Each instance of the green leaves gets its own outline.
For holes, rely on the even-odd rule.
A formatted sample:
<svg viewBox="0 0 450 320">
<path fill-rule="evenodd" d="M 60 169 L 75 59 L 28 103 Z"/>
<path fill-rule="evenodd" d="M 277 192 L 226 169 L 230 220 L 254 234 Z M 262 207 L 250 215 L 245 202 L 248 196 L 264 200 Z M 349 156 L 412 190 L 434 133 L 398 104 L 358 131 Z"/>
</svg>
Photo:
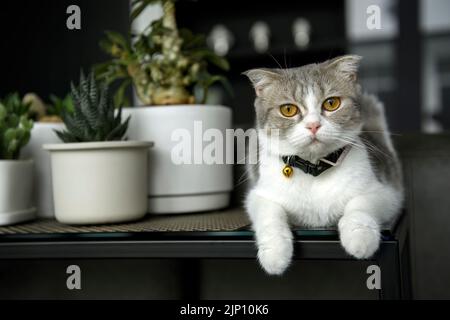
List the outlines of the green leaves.
<svg viewBox="0 0 450 320">
<path fill-rule="evenodd" d="M 18 159 L 19 157 L 21 148 L 27 144 L 30 138 L 30 133 L 33 126 L 33 123 L 28 114 L 30 104 L 23 103 L 17 92 L 9 95 L 4 99 L 0 101 L 0 159 Z"/>
<path fill-rule="evenodd" d="M 128 41 L 124 36 L 119 33 L 112 31 L 106 31 L 105 33 L 107 38 L 102 40 L 100 43 L 100 46 L 105 52 L 117 57 L 118 57 L 125 52 L 129 52 L 131 49 L 130 45 Z"/>
<path fill-rule="evenodd" d="M 204 61 L 209 62 L 215 65 L 221 69 L 225 71 L 228 71 L 230 67 L 228 61 L 224 58 L 217 55 L 210 50 L 205 48 L 201 49 L 193 50 L 190 54 L 191 59 L 200 61 Z"/>
<path fill-rule="evenodd" d="M 70 94 L 68 94 L 62 99 L 55 95 L 50 95 L 49 99 L 50 99 L 51 104 L 47 106 L 46 114 L 52 116 L 52 115 L 59 116 L 61 117 L 63 112 L 69 112 L 69 113 L 73 112 L 74 107 L 73 106 L 72 98 L 71 98 Z"/>
<path fill-rule="evenodd" d="M 207 99 L 208 90 L 210 86 L 217 82 L 220 82 L 231 96 L 232 92 L 232 88 L 230 84 L 227 79 L 223 76 L 219 75 L 215 75 L 205 74 L 203 78 L 197 83 L 197 87 L 198 86 L 202 89 L 203 93 L 201 98 L 200 103 L 205 104 Z"/>
<path fill-rule="evenodd" d="M 114 99 L 116 105 L 123 104 L 126 100 L 125 93 L 128 86 L 133 84 L 141 101 L 146 104 L 154 104 L 161 103 L 156 96 L 158 91 L 175 92 L 187 92 L 186 96 L 181 99 L 174 95 L 163 100 L 172 103 L 187 103 L 184 101 L 193 101 L 195 87 L 202 87 L 204 93 L 201 101 L 205 101 L 209 86 L 219 81 L 228 90 L 232 89 L 223 75 L 211 75 L 208 66 L 212 65 L 223 71 L 228 71 L 230 67 L 226 59 L 217 55 L 207 47 L 204 35 L 193 34 L 189 29 L 177 29 L 175 19 L 173 0 L 133 0 L 132 5 L 131 19 L 133 20 L 138 17 L 149 4 L 161 3 L 163 7 L 163 16 L 159 19 L 148 24 L 140 34 L 130 34 L 130 41 L 124 36 L 110 31 L 106 33 L 106 37 L 99 45 L 112 57 L 109 61 L 95 66 L 95 72 L 97 79 L 105 80 L 109 84 L 118 83 Z"/>
<path fill-rule="evenodd" d="M 114 103 L 115 107 L 119 107 L 123 105 L 129 105 L 129 102 L 125 95 L 126 90 L 131 83 L 131 80 L 129 79 L 125 79 L 120 85 L 116 92 L 114 96 Z"/>
<path fill-rule="evenodd" d="M 108 93 L 108 87 L 106 83 L 96 81 L 92 72 L 86 77 L 81 71 L 80 80 L 78 87 L 71 83 L 71 96 L 73 103 L 73 112 L 63 111 L 62 118 L 68 130 L 62 131 L 54 130 L 58 136 L 62 141 L 67 143 L 74 142 L 84 142 L 103 141 L 122 140 L 128 127 L 129 118 L 122 123 L 121 112 L 121 106 L 115 113 L 115 108 L 113 102 Z"/>
</svg>

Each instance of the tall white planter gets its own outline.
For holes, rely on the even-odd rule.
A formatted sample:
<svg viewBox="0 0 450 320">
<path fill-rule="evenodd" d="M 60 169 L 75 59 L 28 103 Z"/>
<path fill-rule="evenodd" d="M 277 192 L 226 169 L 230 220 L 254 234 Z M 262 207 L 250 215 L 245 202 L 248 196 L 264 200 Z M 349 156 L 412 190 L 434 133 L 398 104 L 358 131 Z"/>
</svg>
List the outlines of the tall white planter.
<svg viewBox="0 0 450 320">
<path fill-rule="evenodd" d="M 132 140 L 154 141 L 154 148 L 150 151 L 149 174 L 148 212 L 158 214 L 194 212 L 218 209 L 228 206 L 230 198 L 230 193 L 233 187 L 232 164 L 207 164 L 202 157 L 203 149 L 211 142 L 203 141 L 203 135 L 208 128 L 221 133 L 225 145 L 225 133 L 226 129 L 232 128 L 232 111 L 228 108 L 223 106 L 201 105 L 177 105 L 175 106 L 159 106 L 123 108 L 123 119 L 131 115 L 130 123 L 127 135 Z M 180 144 L 179 135 L 187 132 L 191 139 L 190 150 L 193 162 L 197 158 L 197 163 L 187 164 L 175 164 L 172 158 L 173 149 Z M 224 160 L 228 150 L 223 150 Z"/>
<path fill-rule="evenodd" d="M 0 225 L 7 225 L 20 222 L 34 218 L 36 209 L 33 205 L 32 191 L 33 189 L 33 160 L 0 160 Z"/>
<path fill-rule="evenodd" d="M 147 185 L 148 149 L 153 144 L 149 142 L 127 141 L 109 141 L 103 142 L 69 143 L 48 145 L 44 145 L 44 149 L 49 150 L 51 154 L 51 159 L 55 216 L 58 221 L 69 224 L 94 224 L 115 223 L 129 221 L 141 218 L 147 213 Z"/>
<path fill-rule="evenodd" d="M 34 197 L 37 209 L 37 217 L 51 218 L 54 217 L 54 212 L 52 188 L 51 166 L 50 161 L 50 154 L 42 148 L 43 144 L 53 144 L 62 143 L 53 130 L 61 130 L 65 128 L 64 123 L 52 123 L 36 122 L 33 127 L 30 140 L 28 144 L 21 150 L 21 157 L 25 159 L 29 158 L 34 160 Z"/>
</svg>

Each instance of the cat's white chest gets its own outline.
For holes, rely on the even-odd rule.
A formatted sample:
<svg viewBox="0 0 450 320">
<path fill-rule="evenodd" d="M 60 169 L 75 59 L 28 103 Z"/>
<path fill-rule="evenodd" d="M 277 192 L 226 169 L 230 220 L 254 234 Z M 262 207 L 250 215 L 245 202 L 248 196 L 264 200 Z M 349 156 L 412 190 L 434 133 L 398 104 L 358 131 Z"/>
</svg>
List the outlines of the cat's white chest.
<svg viewBox="0 0 450 320">
<path fill-rule="evenodd" d="M 367 157 L 364 153 L 357 150 L 351 150 L 342 163 L 335 167 L 329 169 L 315 177 L 295 168 L 292 176 L 286 177 L 282 172 L 284 165 L 282 161 L 276 157 L 265 159 L 261 165 L 260 172 L 260 179 L 255 187 L 258 194 L 282 205 L 289 215 L 293 223 L 309 226 L 325 226 L 335 224 L 343 212 L 346 203 L 353 197 L 367 188 L 373 178 L 373 174 Z"/>
</svg>

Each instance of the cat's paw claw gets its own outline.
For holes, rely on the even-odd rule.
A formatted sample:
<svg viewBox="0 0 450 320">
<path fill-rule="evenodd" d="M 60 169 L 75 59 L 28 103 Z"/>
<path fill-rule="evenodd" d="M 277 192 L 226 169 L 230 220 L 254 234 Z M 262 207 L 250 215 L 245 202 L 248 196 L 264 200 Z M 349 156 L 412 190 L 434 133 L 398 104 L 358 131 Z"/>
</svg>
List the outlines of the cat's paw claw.
<svg viewBox="0 0 450 320">
<path fill-rule="evenodd" d="M 358 259 L 366 259 L 372 257 L 378 249 L 380 240 L 380 234 L 377 226 L 371 226 L 359 225 L 356 223 L 348 223 L 343 226 L 340 222 L 339 228 L 340 230 L 340 235 L 341 243 L 344 248 L 346 252 Z"/>
</svg>

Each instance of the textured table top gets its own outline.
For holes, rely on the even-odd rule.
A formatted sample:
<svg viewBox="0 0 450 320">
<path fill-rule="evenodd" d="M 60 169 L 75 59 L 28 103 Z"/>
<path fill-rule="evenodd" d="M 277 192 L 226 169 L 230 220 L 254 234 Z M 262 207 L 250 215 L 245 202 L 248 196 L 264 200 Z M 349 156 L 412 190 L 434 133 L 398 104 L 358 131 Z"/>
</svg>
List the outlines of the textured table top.
<svg viewBox="0 0 450 320">
<path fill-rule="evenodd" d="M 9 226 L 0 227 L 0 241 L 13 241 L 17 239 L 37 240 L 41 239 L 70 240 L 84 240 L 104 238 L 127 239 L 131 237 L 142 239 L 165 239 L 169 238 L 186 239 L 192 239 L 202 237 L 236 239 L 244 237 L 253 238 L 249 219 L 243 208 L 229 208 L 222 210 L 210 212 L 186 214 L 156 215 L 149 214 L 142 219 L 137 221 L 117 224 L 93 225 L 79 226 L 62 224 L 53 219 L 41 219 Z M 339 236 L 335 227 L 310 229 L 299 227 L 293 227 L 294 233 L 297 237 L 319 239 L 317 238 L 335 239 Z M 385 239 L 389 239 L 395 230 L 398 221 L 393 221 L 388 225 L 384 227 L 382 234 Z"/>
<path fill-rule="evenodd" d="M 223 210 L 203 213 L 172 215 L 149 215 L 140 221 L 118 224 L 87 226 L 71 226 L 59 223 L 52 219 L 40 220 L 0 228 L 0 259 L 29 259 L 108 258 L 256 258 L 256 249 L 253 232 L 250 227 L 250 222 L 243 208 L 230 208 Z M 352 259 L 341 247 L 338 233 L 335 228 L 309 229 L 300 228 L 292 228 L 297 249 L 296 254 L 297 259 Z M 405 232 L 398 232 L 406 224 L 393 222 L 392 228 L 383 230 L 381 247 L 396 248 L 397 244 L 403 242 Z"/>
<path fill-rule="evenodd" d="M 233 208 L 225 210 L 211 212 L 190 214 L 153 215 L 149 215 L 138 221 L 116 224 L 80 226 L 62 224 L 53 219 L 42 219 L 0 228 L 0 235 L 27 234 L 46 234 L 79 233 L 114 233 L 165 232 L 193 232 L 208 231 L 212 232 L 217 231 L 234 231 L 242 229 L 250 225 L 250 221 L 244 211 L 240 208 Z"/>
</svg>

